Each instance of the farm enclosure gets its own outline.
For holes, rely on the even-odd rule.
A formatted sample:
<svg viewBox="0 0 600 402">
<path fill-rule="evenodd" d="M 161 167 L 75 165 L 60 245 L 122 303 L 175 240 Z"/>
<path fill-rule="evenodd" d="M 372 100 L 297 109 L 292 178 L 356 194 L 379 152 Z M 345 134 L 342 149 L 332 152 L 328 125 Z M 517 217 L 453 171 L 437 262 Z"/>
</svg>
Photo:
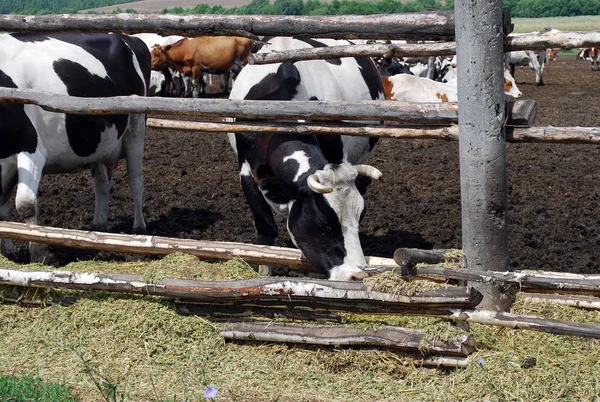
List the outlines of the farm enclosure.
<svg viewBox="0 0 600 402">
<path fill-rule="evenodd" d="M 600 240 L 600 219 L 597 215 L 600 201 L 600 191 L 597 186 L 600 175 L 596 168 L 600 150 L 597 145 L 508 144 L 509 230 L 510 266 L 516 269 L 537 269 L 596 274 L 600 253 L 596 246 Z M 145 211 L 150 235 L 156 235 L 209 240 L 252 242 L 254 238 L 253 223 L 239 184 L 237 163 L 225 135 L 148 129 L 145 158 Z M 383 182 L 374 183 L 367 194 L 367 213 L 360 229 L 365 254 L 390 257 L 397 247 L 436 248 L 461 248 L 458 143 L 432 140 L 410 140 L 382 139 L 368 162 L 383 171 Z M 582 84 L 598 78 L 587 63 L 563 56 L 550 64 L 546 73 L 546 86 L 536 88 L 532 71 L 518 68 L 516 79 L 525 99 L 535 99 L 538 103 L 537 126 L 597 126 L 600 116 L 600 103 L 592 86 Z M 89 174 L 44 176 L 40 193 L 41 225 L 88 230 L 93 211 L 93 196 Z M 131 205 L 122 165 L 116 174 L 109 214 L 110 231 L 129 232 L 131 225 Z M 61 265 L 80 259 L 135 259 L 139 257 L 61 248 L 56 250 Z M 281 224 L 279 246 L 293 246 Z M 21 261 L 26 261 L 24 244 L 20 244 Z"/>
</svg>

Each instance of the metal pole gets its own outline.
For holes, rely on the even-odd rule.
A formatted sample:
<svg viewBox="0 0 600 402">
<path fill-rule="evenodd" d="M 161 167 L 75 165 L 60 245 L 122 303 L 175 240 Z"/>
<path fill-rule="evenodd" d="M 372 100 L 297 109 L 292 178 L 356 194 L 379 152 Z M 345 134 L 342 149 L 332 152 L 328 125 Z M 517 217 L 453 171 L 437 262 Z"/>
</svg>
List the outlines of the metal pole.
<svg viewBox="0 0 600 402">
<path fill-rule="evenodd" d="M 507 188 L 504 126 L 505 112 L 503 89 L 503 41 L 502 0 L 455 0 L 455 16 L 457 47 L 458 89 L 459 113 L 458 111 L 462 218 L 462 242 L 468 268 L 479 270 L 504 271 L 508 269 L 507 208 Z M 479 308 L 490 310 L 506 310 L 510 305 L 510 299 L 492 284 L 472 284 L 485 295 Z"/>
</svg>

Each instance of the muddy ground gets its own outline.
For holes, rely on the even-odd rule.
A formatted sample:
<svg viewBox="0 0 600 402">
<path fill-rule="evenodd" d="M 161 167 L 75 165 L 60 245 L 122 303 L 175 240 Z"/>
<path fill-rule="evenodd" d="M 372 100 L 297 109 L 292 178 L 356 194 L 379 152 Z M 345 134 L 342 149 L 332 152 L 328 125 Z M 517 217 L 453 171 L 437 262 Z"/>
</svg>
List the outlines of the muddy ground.
<svg viewBox="0 0 600 402">
<path fill-rule="evenodd" d="M 595 145 L 508 144 L 509 211 L 508 215 L 510 266 L 515 269 L 537 269 L 583 273 L 597 273 L 600 259 L 600 147 Z M 205 134 L 149 129 L 145 157 L 145 214 L 150 235 L 225 241 L 252 242 L 254 235 L 252 220 L 240 188 L 235 159 L 225 135 Z M 403 140 L 381 139 L 369 163 L 382 170 L 384 181 L 372 184 L 367 197 L 368 210 L 360 230 L 365 254 L 391 257 L 397 247 L 440 248 L 461 248 L 461 238 L 458 143 L 430 140 Z M 600 126 L 600 100 L 595 83 L 600 81 L 600 72 L 591 72 L 588 62 L 563 59 L 550 64 L 545 77 L 546 86 L 535 87 L 533 72 L 525 69 L 517 70 L 517 84 L 524 94 L 523 98 L 537 100 L 539 107 L 536 126 Z M 65 228 L 89 229 L 93 212 L 93 196 L 89 174 L 44 176 L 40 191 L 40 224 Z M 110 231 L 130 233 L 132 224 L 132 206 L 122 164 L 115 177 L 109 217 Z M 149 258 L 144 256 L 111 254 L 65 248 L 54 248 L 61 265 L 77 259 L 102 259 L 131 260 Z M 286 232 L 280 235 L 279 245 L 292 246 Z M 19 244 L 19 260 L 27 261 L 23 242 Z"/>
</svg>

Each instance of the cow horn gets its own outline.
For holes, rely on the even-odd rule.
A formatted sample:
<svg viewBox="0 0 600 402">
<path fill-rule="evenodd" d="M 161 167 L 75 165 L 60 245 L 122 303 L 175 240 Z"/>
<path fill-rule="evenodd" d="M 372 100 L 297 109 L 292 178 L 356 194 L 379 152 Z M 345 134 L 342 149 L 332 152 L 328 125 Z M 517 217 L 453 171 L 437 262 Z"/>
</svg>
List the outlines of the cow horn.
<svg viewBox="0 0 600 402">
<path fill-rule="evenodd" d="M 307 179 L 307 183 L 310 189 L 315 192 L 321 194 L 325 194 L 333 192 L 333 188 L 326 186 L 325 186 L 319 182 L 319 177 L 315 174 L 310 174 Z"/>
<path fill-rule="evenodd" d="M 373 179 L 378 180 L 382 177 L 382 173 L 376 168 L 372 166 L 368 165 L 355 165 L 358 175 L 365 176 L 367 176 Z"/>
</svg>

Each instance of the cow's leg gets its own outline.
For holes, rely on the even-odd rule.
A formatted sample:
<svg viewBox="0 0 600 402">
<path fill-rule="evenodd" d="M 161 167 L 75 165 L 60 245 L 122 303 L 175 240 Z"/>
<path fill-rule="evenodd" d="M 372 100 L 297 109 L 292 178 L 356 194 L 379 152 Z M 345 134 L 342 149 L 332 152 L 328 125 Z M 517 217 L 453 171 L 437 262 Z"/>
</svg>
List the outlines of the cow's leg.
<svg viewBox="0 0 600 402">
<path fill-rule="evenodd" d="M 110 191 L 113 169 L 114 171 L 114 166 L 108 166 L 102 162 L 92 167 L 91 172 L 93 180 L 93 187 L 95 195 L 95 209 L 92 224 L 92 229 L 96 231 L 107 231 L 108 227 L 108 204 L 110 196 Z"/>
<path fill-rule="evenodd" d="M 240 174 L 241 185 L 246 199 L 254 219 L 256 233 L 257 243 L 264 245 L 275 245 L 278 233 L 276 225 L 271 208 L 264 198 L 260 190 L 256 184 L 252 175 L 249 163 L 245 161 L 241 163 Z M 259 265 L 258 270 L 261 275 L 272 275 L 272 267 L 264 265 Z"/>
<path fill-rule="evenodd" d="M 12 190 L 17 183 L 17 169 L 15 163 L 2 163 L 0 166 L 0 221 L 10 221 L 10 197 Z M 15 256 L 13 243 L 11 239 L 0 239 L 0 254 L 10 259 L 14 259 Z"/>
<path fill-rule="evenodd" d="M 42 172 L 44 166 L 46 161 L 46 151 L 41 146 L 33 153 L 23 152 L 17 155 L 18 177 L 18 182 L 15 202 L 17 211 L 23 219 L 26 224 L 38 225 L 38 190 Z M 55 263 L 55 258 L 50 252 L 46 244 L 30 242 L 29 247 L 31 262 L 39 262 L 51 265 Z"/>
<path fill-rule="evenodd" d="M 229 71 L 219 75 L 220 84 L 222 89 L 221 95 L 228 95 L 229 93 L 229 81 L 230 73 Z"/>
<path fill-rule="evenodd" d="M 123 138 L 123 146 L 130 192 L 134 206 L 134 217 L 133 232 L 139 234 L 146 233 L 146 226 L 143 214 L 143 197 L 144 183 L 142 167 L 143 163 L 143 155 L 146 132 L 146 114 L 130 114 L 128 129 Z"/>
</svg>

